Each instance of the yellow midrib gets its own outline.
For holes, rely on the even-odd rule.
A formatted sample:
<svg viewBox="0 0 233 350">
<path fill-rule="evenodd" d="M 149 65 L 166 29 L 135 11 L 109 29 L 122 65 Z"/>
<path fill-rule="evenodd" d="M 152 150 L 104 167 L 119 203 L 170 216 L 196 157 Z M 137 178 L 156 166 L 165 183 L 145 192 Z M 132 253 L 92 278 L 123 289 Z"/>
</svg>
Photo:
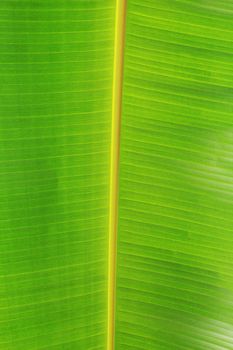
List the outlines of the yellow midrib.
<svg viewBox="0 0 233 350">
<path fill-rule="evenodd" d="M 110 192 L 109 215 L 109 248 L 108 271 L 108 322 L 107 345 L 107 350 L 114 350 L 115 317 L 115 301 L 116 279 L 116 267 L 117 245 L 117 234 L 118 212 L 118 189 L 119 167 L 120 143 L 121 110 L 122 100 L 123 70 L 124 49 L 125 33 L 126 5 L 126 0 L 116 0 L 115 38 L 114 55 L 113 82 L 112 105 L 112 119 L 111 142 L 110 180 Z"/>
</svg>

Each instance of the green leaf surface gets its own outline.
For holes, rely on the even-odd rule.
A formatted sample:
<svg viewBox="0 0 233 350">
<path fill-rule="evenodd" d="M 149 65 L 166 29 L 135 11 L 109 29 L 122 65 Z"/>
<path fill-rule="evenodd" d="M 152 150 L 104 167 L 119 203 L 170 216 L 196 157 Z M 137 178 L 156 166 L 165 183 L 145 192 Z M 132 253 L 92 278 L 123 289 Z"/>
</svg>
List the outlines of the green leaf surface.
<svg viewBox="0 0 233 350">
<path fill-rule="evenodd" d="M 62 1 L 1 0 L 0 5 L 0 72 L 1 76 L 0 93 L 0 162 L 1 166 L 0 181 L 0 327 L 0 350 L 103 349 L 106 343 L 107 281 L 109 154 L 111 121 L 112 77 L 115 11 L 113 1 Z"/>
<path fill-rule="evenodd" d="M 233 349 L 233 225 L 233 178 L 232 174 L 233 126 L 233 7 L 232 1 L 220 1 L 128 0 L 127 16 L 121 145 L 117 283 L 116 350 L 212 350 Z"/>
<path fill-rule="evenodd" d="M 0 350 L 114 350 L 107 347 L 108 325 L 109 259 L 116 259 L 116 292 L 115 319 L 115 350 L 233 350 L 233 161 L 233 4 L 231 0 L 128 0 L 126 18 L 124 64 L 120 145 L 117 256 L 109 257 L 110 177 L 114 86 L 122 87 L 114 82 L 114 59 L 115 49 L 117 4 L 126 0 L 0 0 L 0 279 Z"/>
</svg>

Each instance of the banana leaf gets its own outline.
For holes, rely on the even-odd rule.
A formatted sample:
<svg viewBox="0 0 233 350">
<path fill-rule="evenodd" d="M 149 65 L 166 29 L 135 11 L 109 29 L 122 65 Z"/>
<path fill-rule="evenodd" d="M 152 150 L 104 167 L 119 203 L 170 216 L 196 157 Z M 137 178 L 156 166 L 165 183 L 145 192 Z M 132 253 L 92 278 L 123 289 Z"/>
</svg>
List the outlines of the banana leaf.
<svg viewBox="0 0 233 350">
<path fill-rule="evenodd" d="M 0 350 L 232 350 L 233 345 L 233 136 L 233 2 L 229 0 L 118 0 L 1 0 L 0 5 L 0 300 Z"/>
</svg>

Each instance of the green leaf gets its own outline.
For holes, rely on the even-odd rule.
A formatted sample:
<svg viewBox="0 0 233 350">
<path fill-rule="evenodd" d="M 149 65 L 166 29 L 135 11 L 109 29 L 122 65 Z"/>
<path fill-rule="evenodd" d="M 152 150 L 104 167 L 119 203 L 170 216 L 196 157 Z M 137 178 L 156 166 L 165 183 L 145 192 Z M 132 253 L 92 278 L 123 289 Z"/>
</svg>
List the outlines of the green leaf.
<svg viewBox="0 0 233 350">
<path fill-rule="evenodd" d="M 233 159 L 233 3 L 229 0 L 127 0 L 126 28 L 122 28 L 123 18 L 117 19 L 117 11 L 126 5 L 126 0 L 1 0 L 0 5 L 0 185 L 0 350 L 98 350 L 195 350 L 233 350 L 233 210 Z M 115 327 L 114 346 L 108 341 L 111 325 Z M 115 314 L 109 311 L 109 295 L 115 303 Z M 110 218 L 116 225 L 116 240 L 109 224 Z M 121 124 L 121 133 L 119 137 L 114 121 Z M 115 74 L 123 69 L 124 79 Z M 123 54 L 119 48 L 124 41 L 125 47 Z"/>
<path fill-rule="evenodd" d="M 233 137 L 233 3 L 229 1 L 128 0 L 127 17 L 121 147 L 117 283 L 116 350 L 207 350 L 233 349 L 233 229 L 233 192 L 232 161 Z"/>
<path fill-rule="evenodd" d="M 0 157 L 1 169 L 0 234 L 0 350 L 67 349 L 103 349 L 106 342 L 107 285 L 108 223 L 109 154 L 111 121 L 113 52 L 114 44 L 114 4 L 110 1 L 59 0 L 53 1 L 12 0 L 0 2 L 0 72 L 1 76 L 0 93 Z"/>
</svg>

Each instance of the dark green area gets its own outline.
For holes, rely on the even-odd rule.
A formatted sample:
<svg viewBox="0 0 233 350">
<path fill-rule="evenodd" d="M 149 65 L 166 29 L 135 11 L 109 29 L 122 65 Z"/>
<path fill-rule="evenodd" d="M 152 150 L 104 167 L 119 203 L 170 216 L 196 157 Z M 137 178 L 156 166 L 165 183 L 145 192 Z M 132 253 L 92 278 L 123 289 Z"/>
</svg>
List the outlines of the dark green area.
<svg viewBox="0 0 233 350">
<path fill-rule="evenodd" d="M 113 1 L 93 1 L 12 0 L 0 2 L 0 161 L 1 166 L 0 177 L 0 350 L 104 349 L 106 343 L 107 285 L 108 194 L 109 180 L 109 155 L 111 119 L 112 77 L 115 11 Z"/>
</svg>

